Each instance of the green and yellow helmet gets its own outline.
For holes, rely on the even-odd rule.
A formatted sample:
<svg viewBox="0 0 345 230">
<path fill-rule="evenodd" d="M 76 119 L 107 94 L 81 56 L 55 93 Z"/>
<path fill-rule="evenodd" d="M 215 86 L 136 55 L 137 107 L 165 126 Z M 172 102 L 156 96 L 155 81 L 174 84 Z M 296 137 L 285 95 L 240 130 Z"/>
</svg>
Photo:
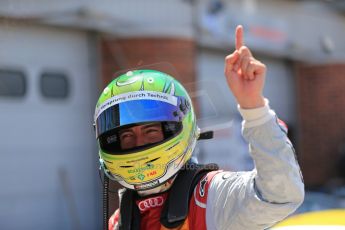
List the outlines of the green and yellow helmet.
<svg viewBox="0 0 345 230">
<path fill-rule="evenodd" d="M 199 135 L 199 129 L 196 124 L 196 119 L 191 100 L 186 90 L 179 82 L 169 75 L 155 70 L 133 70 L 121 75 L 112 81 L 103 91 L 96 105 L 94 120 L 99 151 L 100 162 L 107 176 L 112 179 L 117 181 L 126 188 L 133 189 L 138 191 L 150 189 L 163 184 L 169 179 L 173 177 L 191 157 Z M 121 150 L 121 145 L 119 137 L 119 133 L 122 129 L 134 126 L 157 122 L 161 123 L 164 135 L 164 139 L 156 143 L 145 145 L 130 149 Z"/>
</svg>

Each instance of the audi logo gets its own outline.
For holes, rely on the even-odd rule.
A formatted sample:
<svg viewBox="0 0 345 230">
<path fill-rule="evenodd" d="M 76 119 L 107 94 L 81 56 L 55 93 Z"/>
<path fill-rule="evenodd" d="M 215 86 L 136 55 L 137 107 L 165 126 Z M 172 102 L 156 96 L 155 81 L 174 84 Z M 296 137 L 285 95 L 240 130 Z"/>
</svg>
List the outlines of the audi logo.
<svg viewBox="0 0 345 230">
<path fill-rule="evenodd" d="M 164 198 L 162 196 L 158 196 L 158 197 L 149 198 L 139 202 L 138 205 L 140 211 L 145 211 L 152 208 L 157 207 L 159 207 L 163 205 L 164 203 Z"/>
</svg>

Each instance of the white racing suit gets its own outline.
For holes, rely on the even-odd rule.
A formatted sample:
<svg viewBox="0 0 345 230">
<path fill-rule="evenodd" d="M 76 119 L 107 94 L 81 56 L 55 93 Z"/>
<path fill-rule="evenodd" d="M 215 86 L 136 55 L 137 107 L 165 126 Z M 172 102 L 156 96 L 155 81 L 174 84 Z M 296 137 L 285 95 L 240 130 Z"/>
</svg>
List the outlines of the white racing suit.
<svg viewBox="0 0 345 230">
<path fill-rule="evenodd" d="M 255 170 L 248 172 L 221 172 L 214 176 L 209 187 L 206 208 L 206 225 L 209 230 L 215 229 L 220 230 L 230 229 L 237 230 L 253 230 L 266 229 L 295 211 L 303 201 L 304 197 L 304 186 L 302 177 L 299 166 L 296 160 L 294 149 L 286 135 L 286 130 L 283 124 L 276 117 L 274 111 L 270 110 L 266 99 L 266 106 L 261 108 L 248 110 L 239 109 L 244 120 L 242 124 L 242 128 L 243 136 L 249 144 L 250 152 L 255 164 Z"/>
</svg>

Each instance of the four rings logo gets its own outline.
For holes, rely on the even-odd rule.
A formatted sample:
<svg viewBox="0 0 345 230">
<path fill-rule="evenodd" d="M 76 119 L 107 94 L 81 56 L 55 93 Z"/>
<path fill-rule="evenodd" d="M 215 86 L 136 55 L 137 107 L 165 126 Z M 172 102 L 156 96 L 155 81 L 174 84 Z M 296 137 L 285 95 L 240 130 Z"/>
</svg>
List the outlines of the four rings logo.
<svg viewBox="0 0 345 230">
<path fill-rule="evenodd" d="M 149 198 L 139 202 L 138 205 L 140 211 L 145 211 L 152 208 L 157 207 L 159 207 L 163 205 L 164 203 L 164 198 L 162 196 L 159 196 L 155 197 Z"/>
</svg>

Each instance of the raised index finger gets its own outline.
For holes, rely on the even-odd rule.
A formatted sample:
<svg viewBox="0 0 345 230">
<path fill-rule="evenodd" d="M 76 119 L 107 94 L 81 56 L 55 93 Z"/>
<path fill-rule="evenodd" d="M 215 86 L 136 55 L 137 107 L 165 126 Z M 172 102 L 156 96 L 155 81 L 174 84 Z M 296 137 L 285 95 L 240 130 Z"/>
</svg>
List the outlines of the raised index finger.
<svg viewBox="0 0 345 230">
<path fill-rule="evenodd" d="M 236 50 L 239 50 L 244 44 L 243 33 L 243 29 L 242 25 L 238 25 L 236 28 L 235 35 L 235 40 Z"/>
</svg>

